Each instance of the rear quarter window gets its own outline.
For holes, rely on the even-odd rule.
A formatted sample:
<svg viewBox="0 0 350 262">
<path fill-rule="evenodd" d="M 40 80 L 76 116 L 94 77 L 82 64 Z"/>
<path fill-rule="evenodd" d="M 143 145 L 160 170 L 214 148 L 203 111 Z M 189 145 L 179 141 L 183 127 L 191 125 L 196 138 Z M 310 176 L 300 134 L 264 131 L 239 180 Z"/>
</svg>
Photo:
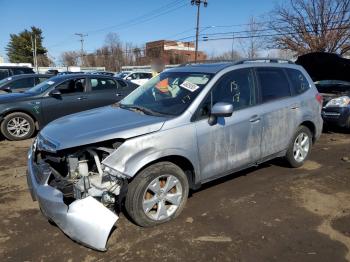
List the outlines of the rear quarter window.
<svg viewBox="0 0 350 262">
<path fill-rule="evenodd" d="M 286 68 L 288 69 L 285 69 L 292 85 L 292 88 L 295 94 L 301 94 L 308 90 L 310 87 L 310 85 L 306 78 L 300 70 L 294 69 Z"/>
</svg>

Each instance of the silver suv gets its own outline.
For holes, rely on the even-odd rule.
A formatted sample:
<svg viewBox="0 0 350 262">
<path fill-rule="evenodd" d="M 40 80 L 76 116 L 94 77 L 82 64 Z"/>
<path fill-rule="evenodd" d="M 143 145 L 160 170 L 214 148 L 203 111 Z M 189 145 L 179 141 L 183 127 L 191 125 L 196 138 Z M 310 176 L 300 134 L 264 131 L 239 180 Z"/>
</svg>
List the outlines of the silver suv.
<svg viewBox="0 0 350 262">
<path fill-rule="evenodd" d="M 131 219 L 140 226 L 154 226 L 168 221 L 178 216 L 184 208 L 190 189 L 197 189 L 201 184 L 277 157 L 285 157 L 291 167 L 300 167 L 309 156 L 312 145 L 320 136 L 322 127 L 321 108 L 322 100 L 310 78 L 303 68 L 292 63 L 278 60 L 250 61 L 243 60 L 235 63 L 188 65 L 165 71 L 137 89 L 117 104 L 63 117 L 51 123 L 42 130 L 30 149 L 28 159 L 28 183 L 33 199 L 38 201 L 44 215 L 59 226 L 72 239 L 98 250 L 104 250 L 111 230 L 123 205 Z"/>
</svg>

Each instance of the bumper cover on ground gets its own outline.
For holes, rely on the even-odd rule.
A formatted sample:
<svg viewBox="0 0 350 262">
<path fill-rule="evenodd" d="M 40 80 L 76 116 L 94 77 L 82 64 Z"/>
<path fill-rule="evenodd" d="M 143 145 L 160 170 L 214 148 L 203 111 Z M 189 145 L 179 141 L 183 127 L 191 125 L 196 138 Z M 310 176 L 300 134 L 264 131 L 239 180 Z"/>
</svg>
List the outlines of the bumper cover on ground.
<svg viewBox="0 0 350 262">
<path fill-rule="evenodd" d="M 103 251 L 106 250 L 106 246 L 109 235 L 115 223 L 119 217 L 92 197 L 88 197 L 80 200 L 76 200 L 69 205 L 66 205 L 63 200 L 63 194 L 58 190 L 52 187 L 47 184 L 50 174 L 46 172 L 41 172 L 40 168 L 32 161 L 32 152 L 29 152 L 28 162 L 27 179 L 28 184 L 33 200 L 37 200 L 44 215 L 48 218 L 55 222 L 62 231 L 71 238 L 76 241 L 92 248 Z"/>
</svg>

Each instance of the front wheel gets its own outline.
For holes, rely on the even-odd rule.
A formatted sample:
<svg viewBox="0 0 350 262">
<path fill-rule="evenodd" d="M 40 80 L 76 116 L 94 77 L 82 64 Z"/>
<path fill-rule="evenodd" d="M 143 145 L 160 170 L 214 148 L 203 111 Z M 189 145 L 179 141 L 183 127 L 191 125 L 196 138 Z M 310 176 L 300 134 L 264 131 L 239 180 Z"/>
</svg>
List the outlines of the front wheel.
<svg viewBox="0 0 350 262">
<path fill-rule="evenodd" d="M 307 127 L 303 126 L 300 126 L 295 134 L 287 151 L 286 155 L 286 159 L 291 166 L 294 167 L 298 167 L 302 166 L 308 157 L 311 151 L 312 143 L 312 135 L 310 131 Z"/>
<path fill-rule="evenodd" d="M 170 162 L 162 162 L 149 166 L 138 174 L 130 184 L 126 198 L 125 205 L 127 212 L 136 224 L 146 227 L 154 226 L 166 222 L 175 218 L 181 213 L 186 203 L 189 190 L 188 180 L 186 175 L 181 168 Z"/>
<path fill-rule="evenodd" d="M 22 140 L 30 138 L 33 134 L 35 130 L 35 124 L 33 119 L 28 115 L 24 113 L 20 112 L 16 112 L 14 113 L 8 114 L 4 119 L 1 124 L 1 131 L 4 136 L 9 140 L 13 141 Z"/>
</svg>

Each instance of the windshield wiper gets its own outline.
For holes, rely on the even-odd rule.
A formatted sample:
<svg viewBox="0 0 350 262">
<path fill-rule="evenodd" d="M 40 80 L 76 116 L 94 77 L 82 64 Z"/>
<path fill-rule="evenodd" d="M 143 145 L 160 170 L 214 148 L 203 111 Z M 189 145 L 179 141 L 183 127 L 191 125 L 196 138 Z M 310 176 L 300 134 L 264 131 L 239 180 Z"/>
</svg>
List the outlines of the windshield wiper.
<svg viewBox="0 0 350 262">
<path fill-rule="evenodd" d="M 160 113 L 144 107 L 143 106 L 135 105 L 127 105 L 119 104 L 119 107 L 126 109 L 129 109 L 143 112 L 144 114 L 156 116 L 162 116 L 165 114 Z"/>
</svg>

